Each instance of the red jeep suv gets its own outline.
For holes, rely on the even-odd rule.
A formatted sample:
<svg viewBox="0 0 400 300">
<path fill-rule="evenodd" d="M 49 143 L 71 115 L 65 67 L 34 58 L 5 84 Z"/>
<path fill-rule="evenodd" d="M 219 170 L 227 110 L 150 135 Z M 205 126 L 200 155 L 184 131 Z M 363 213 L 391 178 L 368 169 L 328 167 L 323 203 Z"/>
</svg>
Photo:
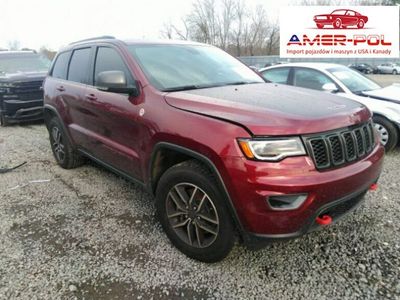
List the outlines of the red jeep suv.
<svg viewBox="0 0 400 300">
<path fill-rule="evenodd" d="M 59 52 L 44 83 L 45 108 L 44 115 L 54 156 L 60 166 L 67 169 L 79 166 L 86 157 L 139 184 L 155 195 L 158 218 L 171 242 L 185 254 L 200 261 L 213 262 L 223 259 L 231 250 L 237 237 L 253 249 L 271 240 L 296 237 L 330 224 L 358 206 L 367 190 L 376 183 L 381 171 L 384 153 L 371 124 L 371 114 L 363 105 L 331 94 L 264 82 L 261 77 L 238 60 L 217 48 L 207 45 L 190 42 L 150 41 L 121 41 L 109 36 L 72 43 Z"/>
</svg>

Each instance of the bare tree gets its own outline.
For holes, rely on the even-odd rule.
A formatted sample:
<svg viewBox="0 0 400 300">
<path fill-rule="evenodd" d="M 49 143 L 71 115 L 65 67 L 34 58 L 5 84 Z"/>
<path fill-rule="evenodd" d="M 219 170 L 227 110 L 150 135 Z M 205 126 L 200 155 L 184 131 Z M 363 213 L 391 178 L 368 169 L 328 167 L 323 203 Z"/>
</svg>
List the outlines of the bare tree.
<svg viewBox="0 0 400 300">
<path fill-rule="evenodd" d="M 231 38 L 234 45 L 235 45 L 236 55 L 239 56 L 242 54 L 242 50 L 243 40 L 246 40 L 246 36 L 248 32 L 247 28 L 247 24 L 248 10 L 243 0 L 238 0 L 240 1 L 236 1 L 234 9 L 234 20 L 231 32 Z"/>
<path fill-rule="evenodd" d="M 21 46 L 20 41 L 16 40 L 13 40 L 8 42 L 8 46 L 9 50 L 20 50 Z"/>
<path fill-rule="evenodd" d="M 189 26 L 187 21 L 184 17 L 181 20 L 181 25 L 179 28 L 170 22 L 166 23 L 163 24 L 163 28 L 161 31 L 161 35 L 163 38 L 172 39 L 178 39 L 187 40 L 188 38 L 189 30 L 188 26 Z"/>
<path fill-rule="evenodd" d="M 40 54 L 48 58 L 49 60 L 53 60 L 53 59 L 55 56 L 57 52 L 55 51 L 53 51 L 49 49 L 45 46 L 42 46 L 39 51 Z"/>
</svg>

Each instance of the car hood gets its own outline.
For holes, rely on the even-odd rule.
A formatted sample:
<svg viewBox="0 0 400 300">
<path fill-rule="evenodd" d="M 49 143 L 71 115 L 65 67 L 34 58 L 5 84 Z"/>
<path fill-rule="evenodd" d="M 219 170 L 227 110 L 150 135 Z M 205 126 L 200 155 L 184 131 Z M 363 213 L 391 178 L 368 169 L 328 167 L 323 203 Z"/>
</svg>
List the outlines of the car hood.
<svg viewBox="0 0 400 300">
<path fill-rule="evenodd" d="M 269 83 L 260 83 L 237 86 L 228 86 L 169 93 L 165 95 L 166 102 L 176 108 L 228 121 L 245 127 L 254 135 L 283 135 L 316 133 L 349 126 L 368 120 L 370 113 L 368 109 L 360 103 L 330 94 L 311 90 Z"/>
<path fill-rule="evenodd" d="M 27 72 L 7 73 L 0 73 L 0 81 L 3 82 L 20 82 L 31 81 L 42 80 L 46 77 L 47 73 L 47 71 L 45 72 Z"/>
<path fill-rule="evenodd" d="M 369 97 L 374 98 L 381 100 L 385 100 L 398 103 L 400 104 L 400 84 L 392 84 L 392 85 L 379 89 L 366 92 L 363 92 L 363 94 Z"/>
</svg>

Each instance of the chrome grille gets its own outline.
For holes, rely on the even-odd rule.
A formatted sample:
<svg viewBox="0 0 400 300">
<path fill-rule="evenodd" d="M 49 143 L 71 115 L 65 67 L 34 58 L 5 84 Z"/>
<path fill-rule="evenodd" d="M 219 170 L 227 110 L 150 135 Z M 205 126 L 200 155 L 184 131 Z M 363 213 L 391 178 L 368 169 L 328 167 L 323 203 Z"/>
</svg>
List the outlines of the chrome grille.
<svg viewBox="0 0 400 300">
<path fill-rule="evenodd" d="M 374 137 L 374 130 L 371 122 L 356 126 L 352 128 L 339 130 L 331 132 L 325 134 L 321 134 L 304 137 L 307 148 L 314 162 L 317 169 L 328 169 L 343 165 L 360 159 L 370 153 L 374 147 L 375 142 Z"/>
</svg>

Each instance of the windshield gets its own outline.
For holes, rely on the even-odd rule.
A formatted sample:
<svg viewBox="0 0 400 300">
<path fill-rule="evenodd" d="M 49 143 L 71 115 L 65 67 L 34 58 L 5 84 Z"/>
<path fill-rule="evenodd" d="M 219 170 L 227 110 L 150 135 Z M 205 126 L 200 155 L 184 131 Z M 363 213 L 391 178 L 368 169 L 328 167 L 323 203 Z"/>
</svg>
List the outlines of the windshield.
<svg viewBox="0 0 400 300">
<path fill-rule="evenodd" d="M 5 55 L 0 57 L 0 73 L 10 74 L 14 73 L 25 72 L 42 72 L 47 71 L 50 65 L 50 61 L 46 58 L 42 56 L 38 55 L 17 55 L 13 56 Z"/>
<path fill-rule="evenodd" d="M 331 14 L 341 15 L 345 15 L 346 11 L 347 10 L 334 10 Z"/>
<path fill-rule="evenodd" d="M 129 50 L 138 62 L 149 81 L 158 89 L 162 91 L 170 91 L 201 88 L 234 84 L 261 83 L 265 81 L 253 71 L 239 61 L 223 51 L 215 47 L 199 45 L 130 45 Z"/>
<path fill-rule="evenodd" d="M 328 70 L 331 74 L 343 83 L 351 92 L 356 93 L 373 90 L 382 88 L 380 86 L 371 80 L 357 72 L 350 69 L 346 67 L 338 67 L 329 69 Z"/>
</svg>

